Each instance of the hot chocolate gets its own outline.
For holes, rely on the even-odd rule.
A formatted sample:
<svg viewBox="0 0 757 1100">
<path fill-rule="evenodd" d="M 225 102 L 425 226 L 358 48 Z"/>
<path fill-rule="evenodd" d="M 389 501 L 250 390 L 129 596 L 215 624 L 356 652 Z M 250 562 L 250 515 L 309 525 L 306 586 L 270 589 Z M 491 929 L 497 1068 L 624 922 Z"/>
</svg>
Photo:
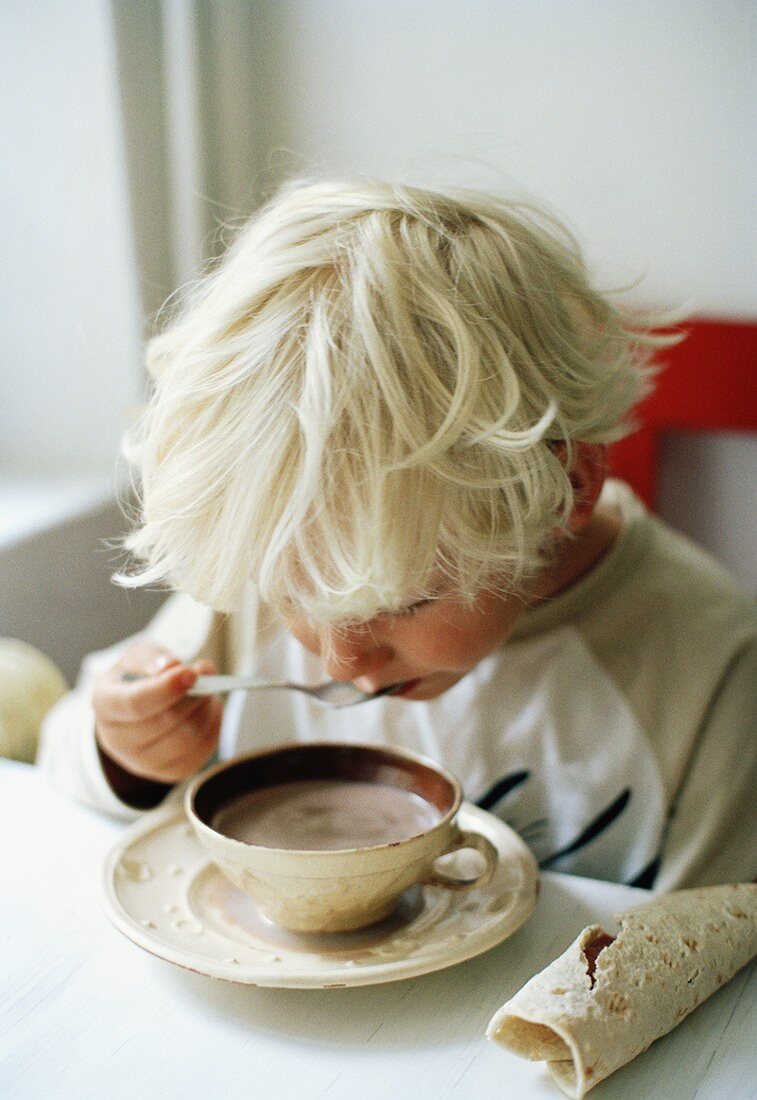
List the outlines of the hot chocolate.
<svg viewBox="0 0 757 1100">
<path fill-rule="evenodd" d="M 371 847 L 401 841 L 425 832 L 439 822 L 442 816 L 437 808 L 415 793 L 384 784 L 341 780 L 304 780 L 263 788 L 238 797 L 218 811 L 211 820 L 213 829 L 231 838 L 262 847 L 296 850 L 334 850 Z"/>
</svg>

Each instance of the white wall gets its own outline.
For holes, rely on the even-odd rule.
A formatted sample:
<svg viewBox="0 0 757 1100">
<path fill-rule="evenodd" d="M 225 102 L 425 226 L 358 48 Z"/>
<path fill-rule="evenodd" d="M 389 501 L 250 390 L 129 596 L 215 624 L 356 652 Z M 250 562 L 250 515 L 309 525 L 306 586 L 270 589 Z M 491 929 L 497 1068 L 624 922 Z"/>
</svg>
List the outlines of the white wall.
<svg viewBox="0 0 757 1100">
<path fill-rule="evenodd" d="M 642 295 L 667 304 L 692 299 L 698 311 L 733 316 L 757 313 L 753 200 L 756 141 L 753 120 L 755 8 L 740 0 L 347 0 L 268 0 L 260 5 L 266 42 L 269 157 L 273 166 L 395 176 L 431 183 L 439 177 L 530 193 L 552 205 L 575 227 L 601 280 L 616 284 L 646 274 Z"/>
<path fill-rule="evenodd" d="M 141 391 L 140 364 L 141 319 L 136 280 L 120 124 L 117 77 L 108 5 L 100 0 L 4 2 L 0 16 L 0 207 L 4 226 L 0 304 L 2 363 L 0 371 L 0 472 L 112 470 L 120 437 Z"/>
</svg>

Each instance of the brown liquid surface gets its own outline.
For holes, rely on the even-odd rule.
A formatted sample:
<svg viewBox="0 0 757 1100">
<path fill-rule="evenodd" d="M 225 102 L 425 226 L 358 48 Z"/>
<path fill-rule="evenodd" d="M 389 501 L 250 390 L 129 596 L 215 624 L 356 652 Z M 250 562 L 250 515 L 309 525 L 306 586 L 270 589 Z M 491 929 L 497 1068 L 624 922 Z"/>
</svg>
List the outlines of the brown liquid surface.
<svg viewBox="0 0 757 1100">
<path fill-rule="evenodd" d="M 215 831 L 246 843 L 272 848 L 299 850 L 333 850 L 368 847 L 401 841 L 426 831 L 442 819 L 437 808 L 418 795 L 388 785 L 335 780 L 307 780 L 265 788 L 239 797 L 217 812 L 211 823 Z"/>
</svg>

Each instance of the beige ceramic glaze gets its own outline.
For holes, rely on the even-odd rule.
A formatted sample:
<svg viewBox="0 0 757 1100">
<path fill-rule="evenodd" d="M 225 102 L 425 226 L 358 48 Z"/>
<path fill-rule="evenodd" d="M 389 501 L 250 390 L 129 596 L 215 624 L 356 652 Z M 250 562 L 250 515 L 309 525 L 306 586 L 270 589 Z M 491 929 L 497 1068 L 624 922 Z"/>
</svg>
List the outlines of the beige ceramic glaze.
<svg viewBox="0 0 757 1100">
<path fill-rule="evenodd" d="M 500 860 L 488 885 L 466 893 L 421 886 L 408 892 L 391 920 L 361 932 L 314 936 L 283 932 L 259 916 L 251 899 L 221 874 L 197 839 L 183 812 L 174 807 L 149 813 L 126 832 L 108 856 L 104 870 L 104 906 L 109 919 L 125 935 L 144 950 L 175 965 L 216 978 L 251 985 L 293 988 L 336 988 L 369 985 L 414 977 L 459 963 L 493 947 L 514 933 L 532 915 L 537 899 L 538 875 L 534 858 L 522 840 L 500 820 L 485 811 L 464 803 L 459 814 L 461 827 L 482 833 L 496 848 Z"/>
<path fill-rule="evenodd" d="M 428 760 L 408 751 L 379 746 L 323 742 L 286 745 L 226 761 L 199 775 L 186 791 L 185 810 L 201 844 L 228 879 L 252 898 L 261 914 L 283 929 L 296 932 L 325 933 L 352 931 L 380 922 L 392 912 L 404 890 L 420 883 L 456 890 L 471 890 L 487 884 L 496 869 L 498 854 L 491 842 L 477 831 L 461 829 L 456 820 L 462 799 L 460 787 L 454 777 Z M 384 783 L 412 791 L 435 805 L 442 819 L 418 836 L 373 847 L 312 851 L 265 847 L 248 844 L 217 832 L 211 825 L 214 814 L 237 795 L 286 781 L 309 779 L 314 777 Z M 461 878 L 440 871 L 433 866 L 440 857 L 464 849 L 473 849 L 483 856 L 484 870 L 470 877 Z"/>
</svg>

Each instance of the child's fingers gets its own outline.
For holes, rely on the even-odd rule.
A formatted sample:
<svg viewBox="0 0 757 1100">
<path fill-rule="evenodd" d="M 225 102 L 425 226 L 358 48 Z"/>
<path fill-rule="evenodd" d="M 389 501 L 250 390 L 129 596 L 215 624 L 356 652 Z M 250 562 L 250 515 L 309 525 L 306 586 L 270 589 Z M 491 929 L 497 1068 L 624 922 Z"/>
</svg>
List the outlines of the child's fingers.
<svg viewBox="0 0 757 1100">
<path fill-rule="evenodd" d="M 135 723 L 151 719 L 172 707 L 181 700 L 196 681 L 198 673 L 194 669 L 178 663 L 171 665 L 155 675 L 145 675 L 116 667 L 104 675 L 96 685 L 93 700 L 96 712 L 109 721 L 121 723 Z M 135 679 L 129 679 L 130 676 L 139 676 Z"/>
<path fill-rule="evenodd" d="M 132 743 L 142 751 L 151 749 L 163 741 L 184 735 L 185 731 L 194 732 L 200 717 L 210 712 L 209 704 L 211 697 L 186 697 L 170 708 L 153 717 L 142 726 L 135 727 L 130 724 L 125 724 L 130 730 Z"/>
<path fill-rule="evenodd" d="M 218 668 L 213 662 L 205 658 L 200 658 L 190 663 L 189 667 L 195 670 L 200 675 L 214 675 L 218 674 Z"/>
<path fill-rule="evenodd" d="M 120 658 L 111 671 L 117 669 L 128 674 L 141 676 L 148 675 L 155 675 L 163 671 L 168 667 L 180 663 L 179 658 L 169 650 L 162 646 L 150 641 L 143 640 L 133 643 L 122 653 Z"/>
<path fill-rule="evenodd" d="M 222 704 L 218 698 L 204 697 L 189 718 L 178 724 L 172 733 L 159 739 L 150 751 L 150 762 L 151 776 L 161 782 L 178 782 L 192 774 L 204 765 L 217 747 L 221 724 Z"/>
<path fill-rule="evenodd" d="M 186 692 L 196 681 L 198 675 L 216 674 L 216 666 L 204 657 L 185 665 L 172 653 L 151 643 L 141 642 L 129 647 L 118 663 L 96 681 L 93 699 L 99 740 L 104 750 L 117 762 L 138 776 L 169 782 L 177 782 L 192 774 L 205 763 L 217 745 L 223 708 L 219 697 L 187 697 Z"/>
<path fill-rule="evenodd" d="M 125 675 L 138 678 L 125 680 L 123 671 L 119 670 L 110 680 L 113 690 L 110 696 L 111 709 L 110 716 L 113 722 L 132 722 L 152 719 L 169 710 L 173 710 L 178 702 L 195 683 L 198 675 L 212 675 L 218 671 L 214 663 L 206 659 L 198 659 L 190 665 L 182 665 L 173 654 L 161 653 L 147 665 L 147 675 L 129 672 Z"/>
<path fill-rule="evenodd" d="M 158 781 L 175 782 L 191 774 L 204 763 L 215 748 L 218 740 L 223 707 L 220 699 L 213 697 L 193 697 L 184 700 L 168 711 L 143 724 L 98 722 L 98 739 L 107 753 L 124 767 L 138 775 Z"/>
</svg>

